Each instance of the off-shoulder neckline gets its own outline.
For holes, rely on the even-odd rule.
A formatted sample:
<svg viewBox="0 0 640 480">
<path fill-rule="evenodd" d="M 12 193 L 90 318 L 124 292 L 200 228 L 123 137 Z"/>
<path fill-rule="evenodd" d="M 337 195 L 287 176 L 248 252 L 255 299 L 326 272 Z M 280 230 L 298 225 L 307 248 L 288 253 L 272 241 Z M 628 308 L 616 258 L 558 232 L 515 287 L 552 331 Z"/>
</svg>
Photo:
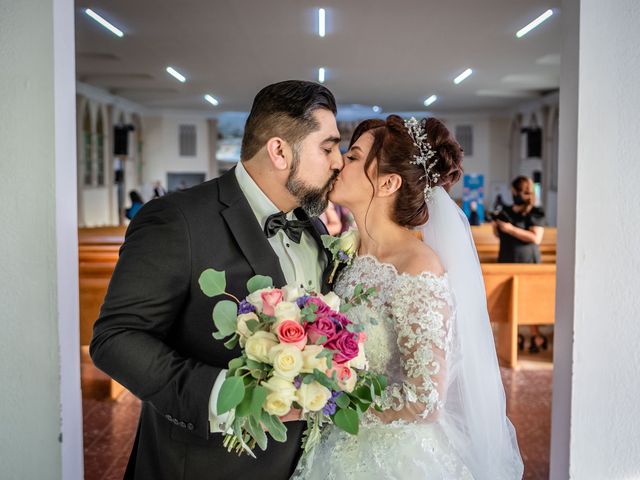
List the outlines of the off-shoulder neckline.
<svg viewBox="0 0 640 480">
<path fill-rule="evenodd" d="M 418 278 L 424 276 L 439 280 L 445 280 L 448 278 L 448 274 L 446 271 L 440 275 L 430 271 L 424 271 L 417 274 L 412 274 L 405 272 L 399 272 L 397 268 L 394 264 L 387 262 L 380 261 L 378 258 L 370 254 L 365 254 L 363 255 L 356 255 L 354 260 L 361 259 L 371 259 L 375 264 L 391 269 L 395 275 L 399 277 Z"/>
</svg>

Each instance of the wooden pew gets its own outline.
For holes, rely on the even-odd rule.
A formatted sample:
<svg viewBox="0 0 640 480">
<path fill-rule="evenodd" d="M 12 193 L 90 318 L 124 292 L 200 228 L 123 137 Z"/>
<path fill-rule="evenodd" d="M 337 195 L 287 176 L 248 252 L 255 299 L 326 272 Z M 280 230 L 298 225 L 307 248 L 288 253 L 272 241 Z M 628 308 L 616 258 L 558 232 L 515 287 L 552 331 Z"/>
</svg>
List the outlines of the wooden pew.
<svg viewBox="0 0 640 480">
<path fill-rule="evenodd" d="M 483 225 L 471 227 L 472 233 L 479 257 L 481 263 L 493 263 L 497 262 L 499 247 L 499 239 L 493 235 L 491 224 L 483 224 Z M 549 264 L 556 264 L 557 227 L 545 227 L 544 234 L 540 247 L 542 263 Z"/>
<path fill-rule="evenodd" d="M 485 284 L 488 310 L 491 321 L 497 328 L 496 348 L 498 357 L 503 364 L 512 368 L 517 367 L 517 338 L 519 325 L 545 325 L 554 323 L 555 309 L 556 266 L 551 264 L 485 264 L 481 265 Z"/>
</svg>

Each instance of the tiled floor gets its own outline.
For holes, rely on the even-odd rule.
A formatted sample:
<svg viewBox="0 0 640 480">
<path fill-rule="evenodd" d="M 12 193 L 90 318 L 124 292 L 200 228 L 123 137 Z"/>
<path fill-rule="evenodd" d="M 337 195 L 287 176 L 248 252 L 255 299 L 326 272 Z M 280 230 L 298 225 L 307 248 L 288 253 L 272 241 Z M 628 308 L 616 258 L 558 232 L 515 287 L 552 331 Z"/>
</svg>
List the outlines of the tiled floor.
<svg viewBox="0 0 640 480">
<path fill-rule="evenodd" d="M 103 395 L 105 389 L 104 376 L 84 362 L 83 367 L 83 390 L 86 396 L 83 400 L 85 467 L 85 480 L 121 480 L 133 442 L 140 405 L 139 400 L 125 390 L 116 400 L 102 400 L 95 398 Z M 551 383 L 552 378 L 551 357 L 548 352 L 537 356 L 523 356 L 518 370 L 502 369 L 501 372 L 507 396 L 508 414 L 515 426 L 525 466 L 525 480 L 548 480 L 549 466 Z"/>
</svg>

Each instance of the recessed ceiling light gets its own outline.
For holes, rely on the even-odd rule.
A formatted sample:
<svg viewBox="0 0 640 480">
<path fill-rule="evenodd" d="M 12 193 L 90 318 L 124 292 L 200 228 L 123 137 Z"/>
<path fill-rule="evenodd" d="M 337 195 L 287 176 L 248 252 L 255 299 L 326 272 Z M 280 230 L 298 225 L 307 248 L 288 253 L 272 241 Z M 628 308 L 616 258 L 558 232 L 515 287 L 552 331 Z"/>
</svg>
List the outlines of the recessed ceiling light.
<svg viewBox="0 0 640 480">
<path fill-rule="evenodd" d="M 554 14 L 552 9 L 548 9 L 548 10 L 524 27 L 517 32 L 516 35 L 517 38 L 521 38 L 529 32 L 538 26 Z"/>
<path fill-rule="evenodd" d="M 373 112 L 378 113 L 382 112 L 381 111 L 381 107 L 377 105 L 374 105 L 372 108 Z"/>
<path fill-rule="evenodd" d="M 171 75 L 178 80 L 183 83 L 186 81 L 186 77 L 173 68 L 173 67 L 170 66 L 166 68 L 166 71 Z"/>
<path fill-rule="evenodd" d="M 456 85 L 459 84 L 467 78 L 474 72 L 471 68 L 467 68 L 466 70 L 459 75 L 453 80 Z"/>
<path fill-rule="evenodd" d="M 424 101 L 424 105 L 427 107 L 434 103 L 437 99 L 437 96 L 434 94 L 430 96 Z"/>
<path fill-rule="evenodd" d="M 325 37 L 325 9 L 323 8 L 319 8 L 318 11 L 318 33 L 320 37 Z"/>
<path fill-rule="evenodd" d="M 204 95 L 205 100 L 212 104 L 213 106 L 217 106 L 219 105 L 219 101 L 215 98 L 209 94 L 205 94 L 207 95 Z"/>
<path fill-rule="evenodd" d="M 318 69 L 318 82 L 320 83 L 324 83 L 325 79 L 325 68 L 322 67 Z"/>
<path fill-rule="evenodd" d="M 93 19 L 104 27 L 109 30 L 117 36 L 119 37 L 123 37 L 123 32 L 99 15 L 92 10 L 88 8 L 84 12 Z"/>
</svg>

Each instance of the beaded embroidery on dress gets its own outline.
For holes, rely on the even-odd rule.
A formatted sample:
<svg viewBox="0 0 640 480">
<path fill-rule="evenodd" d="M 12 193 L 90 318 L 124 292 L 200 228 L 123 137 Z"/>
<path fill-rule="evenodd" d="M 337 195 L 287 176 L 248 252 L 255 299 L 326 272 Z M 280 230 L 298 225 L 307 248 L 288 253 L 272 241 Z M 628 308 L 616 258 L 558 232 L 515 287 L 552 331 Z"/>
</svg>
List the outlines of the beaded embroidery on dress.
<svg viewBox="0 0 640 480">
<path fill-rule="evenodd" d="M 387 375 L 388 385 L 379 404 L 388 420 L 384 423 L 370 410 L 363 416 L 359 434 L 355 437 L 332 426 L 325 427 L 320 444 L 301 460 L 292 478 L 297 479 L 345 480 L 384 479 L 468 480 L 473 478 L 446 436 L 446 426 L 439 423 L 439 413 L 445 401 L 445 381 L 447 356 L 455 340 L 454 331 L 455 311 L 447 275 L 439 276 L 429 272 L 413 275 L 399 273 L 393 265 L 379 262 L 375 257 L 367 255 L 355 258 L 351 266 L 341 272 L 335 285 L 335 293 L 342 297 L 351 296 L 356 285 L 360 283 L 367 287 L 376 287 L 377 291 L 368 304 L 352 308 L 347 315 L 361 317 L 367 324 L 365 349 L 371 370 Z"/>
</svg>

